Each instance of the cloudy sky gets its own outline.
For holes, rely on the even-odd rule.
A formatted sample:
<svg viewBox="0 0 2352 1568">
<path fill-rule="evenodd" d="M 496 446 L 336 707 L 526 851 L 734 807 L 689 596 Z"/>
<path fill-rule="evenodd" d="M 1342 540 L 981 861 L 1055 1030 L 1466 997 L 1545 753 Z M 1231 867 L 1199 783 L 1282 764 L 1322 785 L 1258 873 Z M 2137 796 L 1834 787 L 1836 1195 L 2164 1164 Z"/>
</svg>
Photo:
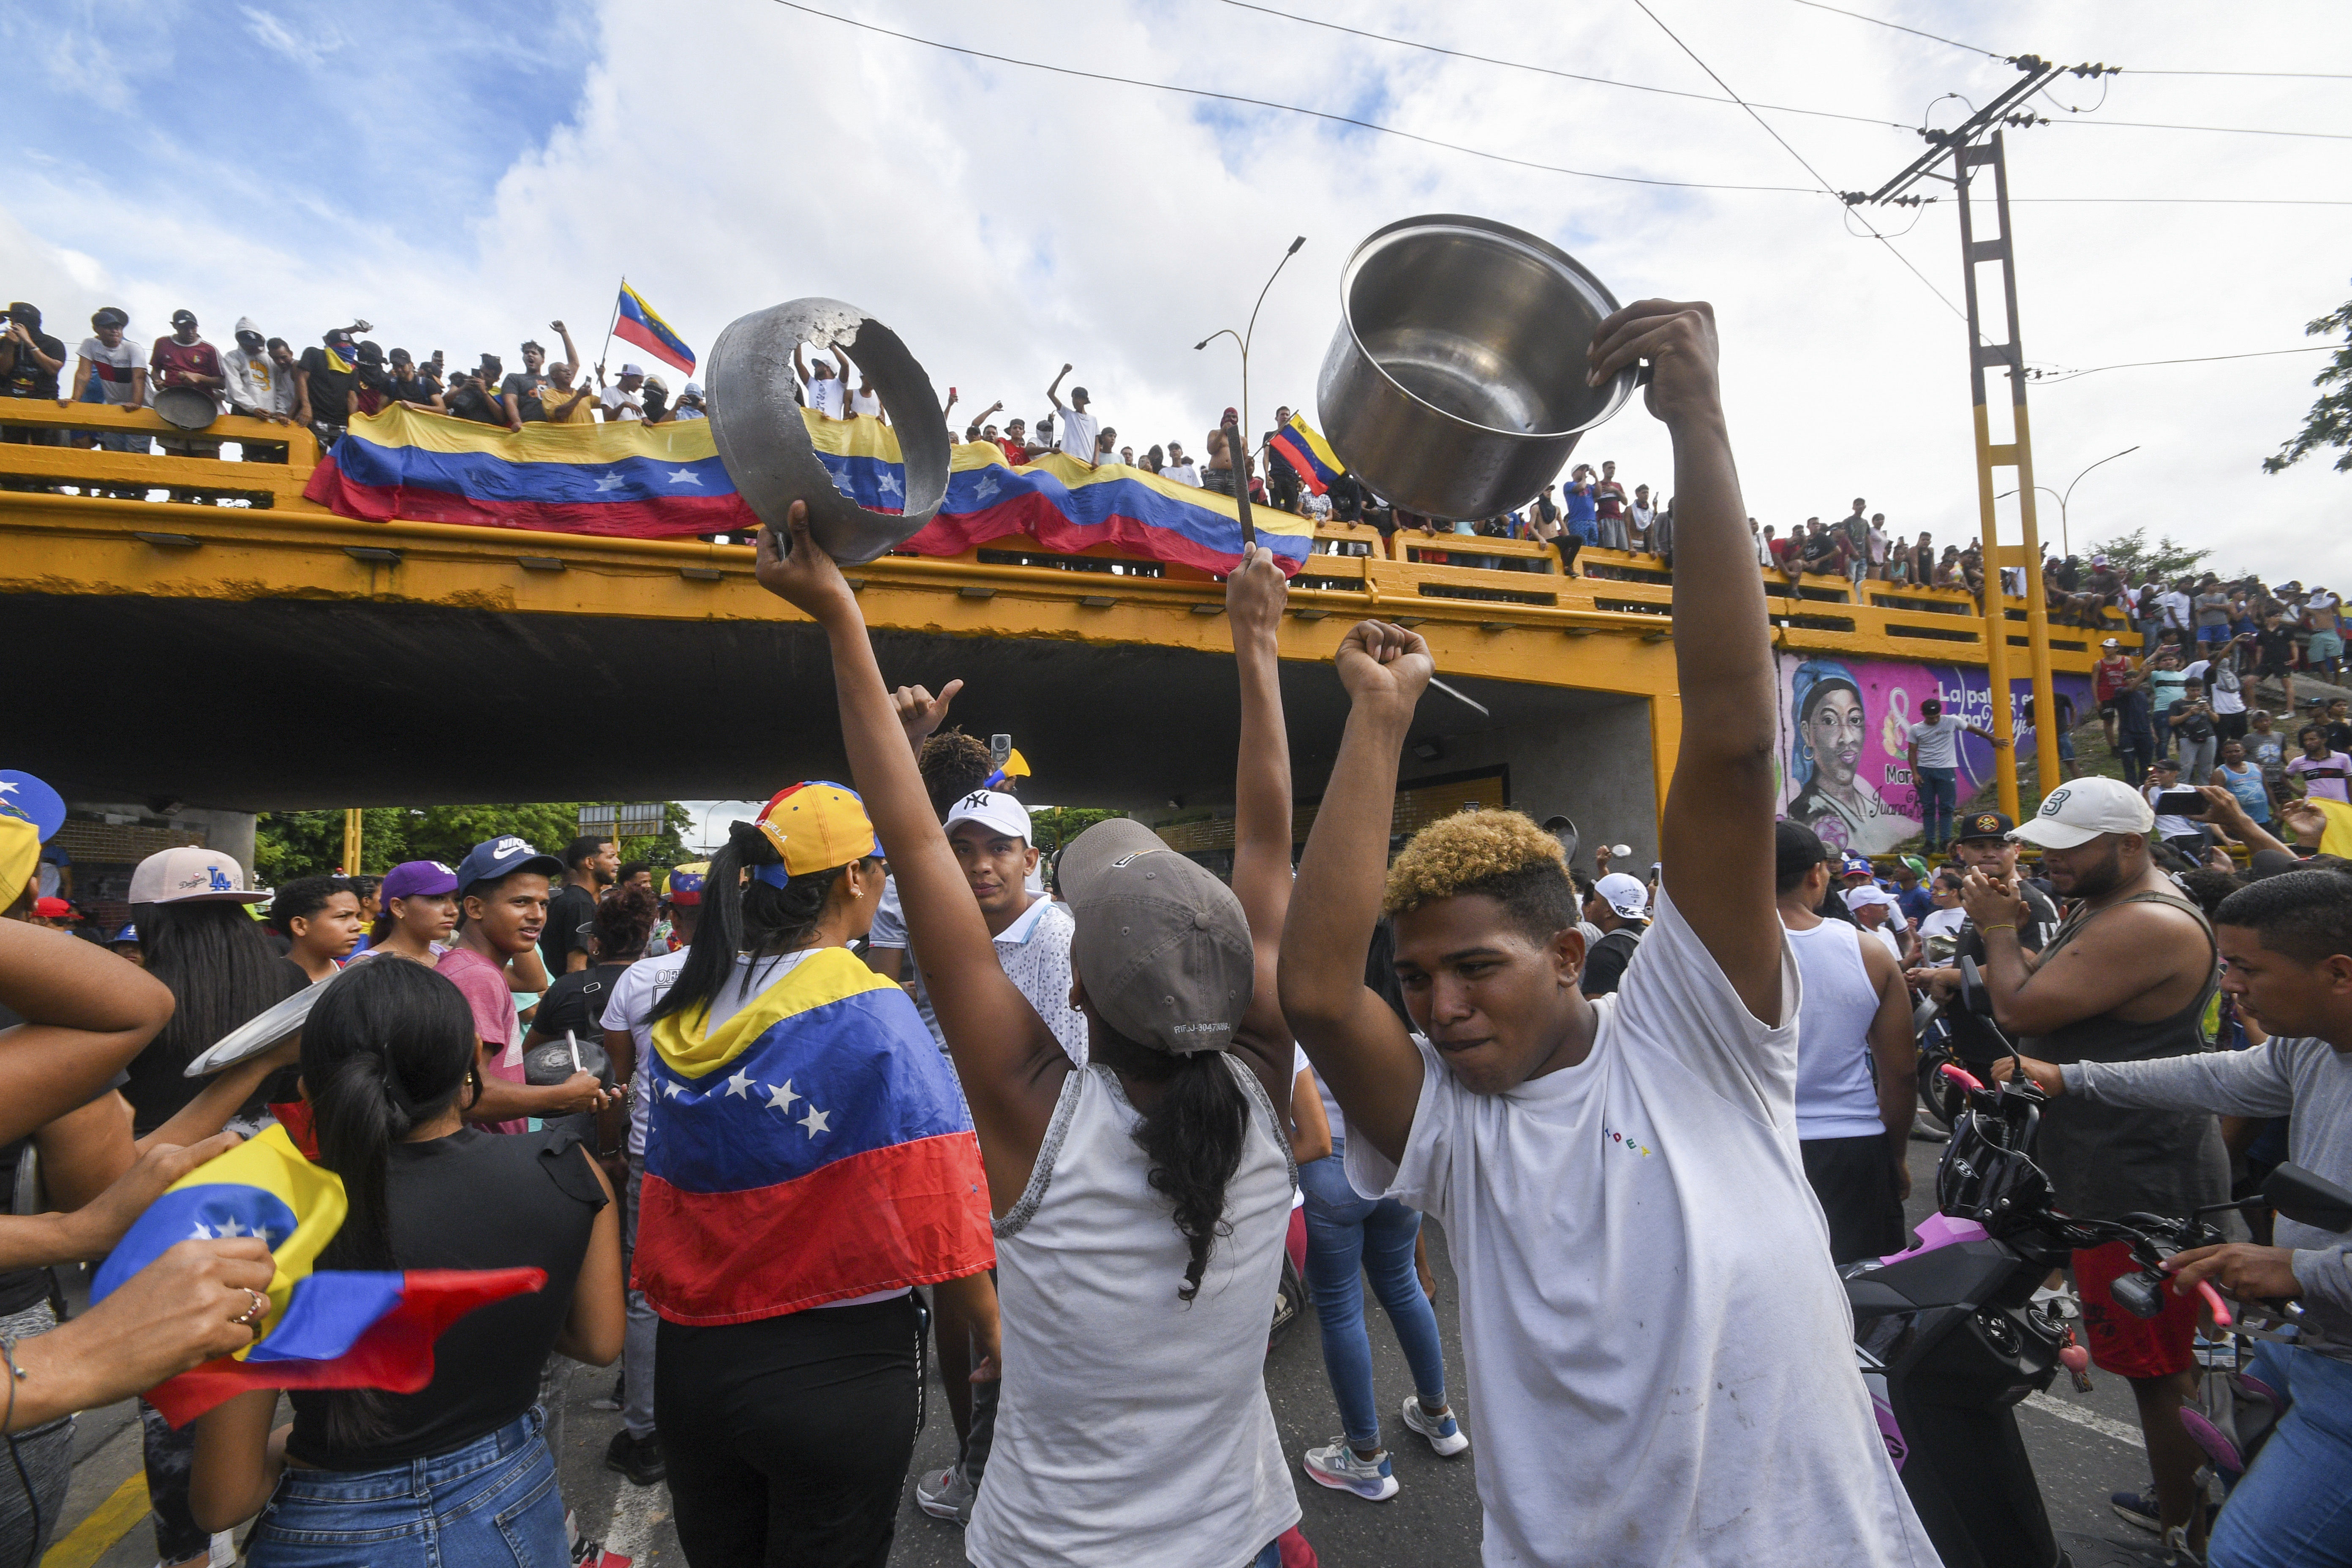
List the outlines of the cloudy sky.
<svg viewBox="0 0 2352 1568">
<path fill-rule="evenodd" d="M 1619 296 L 1711 299 L 1722 325 L 1730 423 L 1752 513 L 1782 527 L 1864 496 L 1902 529 L 1958 539 L 1977 531 L 1954 208 L 1872 213 L 1889 254 L 1740 108 L 1549 73 L 1720 95 L 1661 22 L 1719 74 L 1835 189 L 1872 188 L 1918 153 L 1917 124 L 1949 124 L 2015 79 L 2002 61 L 1786 0 L 1556 3 L 1283 0 L 1283 8 L 1516 66 L 1363 38 L 1215 0 L 1130 0 L 1003 14 L 928 0 L 810 0 L 818 11 L 1034 61 L 1320 110 L 1536 164 L 1777 191 L 1685 190 L 1549 173 L 1293 113 L 1047 73 L 910 44 L 767 0 L 343 6 L 89 1 L 0 10 L 0 40 L 16 64 L 18 152 L 0 219 L 0 288 L 40 305 L 70 344 L 91 309 L 120 303 L 144 336 L 184 303 L 220 342 L 240 313 L 298 342 L 359 315 L 382 342 L 469 361 L 566 319 L 592 356 L 623 272 L 701 350 L 736 315 L 800 294 L 845 297 L 896 326 L 940 385 L 1034 418 L 1066 359 L 1125 439 L 1196 443 L 1237 388 L 1232 345 L 1192 342 L 1242 320 L 1291 237 L 1307 237 L 1267 300 L 1254 356 L 1253 408 L 1311 404 L 1347 254 L 1373 227 L 1420 212 L 1482 214 L 1541 233 L 1585 261 Z M 2347 298 L 2352 205 L 2137 204 L 2112 197 L 2352 198 L 2345 140 L 2137 128 L 2126 122 L 2352 134 L 2346 81 L 2144 71 L 2352 71 L 2340 5 L 1853 1 L 1853 8 L 1988 48 L 2129 68 L 2034 105 L 2062 122 L 2011 134 L 2025 344 L 2032 363 L 2066 369 L 2298 347 L 2305 324 Z M 2039 479 L 2060 489 L 2087 463 L 2137 444 L 2074 494 L 2073 545 L 2137 527 L 2215 547 L 2223 563 L 2336 584 L 2352 575 L 2351 479 L 2318 462 L 2271 478 L 2258 465 L 2300 426 L 2323 355 L 2305 353 L 2053 379 L 2032 390 Z M 1615 458 L 1627 480 L 1670 484 L 1666 443 L 1637 408 L 1588 437 L 1579 458 Z"/>
</svg>

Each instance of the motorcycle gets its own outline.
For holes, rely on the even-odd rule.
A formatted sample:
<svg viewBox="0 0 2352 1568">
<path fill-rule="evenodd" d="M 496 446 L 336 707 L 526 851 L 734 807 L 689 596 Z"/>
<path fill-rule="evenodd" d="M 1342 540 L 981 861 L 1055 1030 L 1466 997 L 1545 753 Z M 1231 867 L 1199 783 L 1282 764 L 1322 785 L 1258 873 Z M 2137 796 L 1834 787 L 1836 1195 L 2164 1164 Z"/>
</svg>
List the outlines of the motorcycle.
<svg viewBox="0 0 2352 1568">
<path fill-rule="evenodd" d="M 2069 1299 L 2036 1290 L 2075 1250 L 2124 1241 L 2140 1269 L 2114 1282 L 2114 1300 L 2142 1319 L 2163 1311 L 2167 1258 L 2224 1239 L 2214 1220 L 2230 1210 L 2261 1204 L 2320 1228 L 2352 1229 L 2352 1194 L 2290 1163 L 2276 1167 L 2257 1197 L 2205 1208 L 2184 1219 L 2137 1213 L 2114 1221 L 2071 1218 L 2056 1209 L 2048 1179 L 2031 1156 L 2046 1096 L 2022 1076 L 1990 1089 L 1957 1062 L 1942 1062 L 1937 1074 L 1957 1092 L 1958 1107 L 1937 1176 L 1937 1213 L 1918 1227 L 1918 1246 L 1842 1270 L 1855 1324 L 1855 1353 L 1884 1437 L 1916 1512 L 1947 1568 L 2066 1568 L 2071 1560 L 2056 1542 L 2013 1411 L 2029 1394 L 2048 1389 L 2062 1364 L 2081 1378 L 2089 1358 L 2074 1332 Z M 1958 1005 L 1991 1022 L 1977 965 L 1964 960 Z M 2209 1282 L 2198 1286 L 2218 1327 L 2241 1328 L 2230 1305 Z M 2266 1304 L 2288 1322 L 2300 1313 L 2292 1303 Z"/>
</svg>

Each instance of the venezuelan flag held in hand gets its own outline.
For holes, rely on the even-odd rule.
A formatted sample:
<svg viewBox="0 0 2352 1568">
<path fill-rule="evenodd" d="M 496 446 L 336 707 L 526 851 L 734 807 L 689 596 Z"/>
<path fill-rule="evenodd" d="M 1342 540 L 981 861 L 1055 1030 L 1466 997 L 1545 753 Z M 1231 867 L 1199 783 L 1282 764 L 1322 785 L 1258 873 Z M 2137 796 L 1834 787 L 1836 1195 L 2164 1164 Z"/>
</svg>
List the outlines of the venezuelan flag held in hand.
<svg viewBox="0 0 2352 1568">
<path fill-rule="evenodd" d="M 264 1332 L 253 1345 L 167 1380 L 146 1397 L 177 1427 L 238 1394 L 262 1388 L 372 1388 L 413 1394 L 434 1378 L 433 1343 L 451 1323 L 482 1305 L 543 1287 L 542 1269 L 368 1271 L 315 1270 L 316 1258 L 341 1227 L 348 1208 L 341 1178 L 300 1155 L 282 1128 L 275 1127 L 187 1173 L 146 1210 L 100 1266 L 91 1286 L 94 1305 L 172 1247 L 187 1239 L 256 1237 L 271 1248 L 275 1266 Z"/>
<path fill-rule="evenodd" d="M 1318 495 L 1324 493 L 1330 483 L 1347 470 L 1345 467 L 1322 437 L 1306 423 L 1302 415 L 1294 414 L 1291 419 L 1273 435 L 1269 446 L 1283 456 L 1308 489 Z"/>
<path fill-rule="evenodd" d="M 656 1021 L 635 1283 L 665 1320 L 694 1325 L 747 1321 L 887 1290 L 969 1276 L 993 1265 L 994 1253 L 985 1180 L 976 1137 L 950 1069 L 904 991 L 844 948 L 813 950 L 737 1013 L 716 1026 L 693 1010 Z"/>
<path fill-rule="evenodd" d="M 680 371 L 690 375 L 696 364 L 695 353 L 635 289 L 622 282 L 614 329 L 614 335 L 643 349 Z"/>
<path fill-rule="evenodd" d="M 394 404 L 376 416 L 359 416 L 314 471 L 305 495 L 343 515 L 384 521 L 394 518 L 585 534 L 646 537 L 754 531 L 760 525 L 719 460 L 709 421 L 527 424 L 517 433 Z M 1098 545 L 1222 574 L 1239 563 L 1243 540 L 1232 500 L 1122 464 L 1086 465 L 1057 452 L 1016 468 L 992 443 L 954 446 L 947 497 L 936 518 L 905 547 L 926 554 L 957 554 L 988 541 L 1025 534 L 1047 551 L 1073 554 Z M 905 473 L 895 430 L 871 416 L 835 421 L 803 410 L 813 445 L 842 491 L 873 511 L 903 510 Z M 1254 511 L 1259 540 L 1294 574 L 1311 551 L 1312 526 L 1290 513 L 1261 507 Z"/>
</svg>

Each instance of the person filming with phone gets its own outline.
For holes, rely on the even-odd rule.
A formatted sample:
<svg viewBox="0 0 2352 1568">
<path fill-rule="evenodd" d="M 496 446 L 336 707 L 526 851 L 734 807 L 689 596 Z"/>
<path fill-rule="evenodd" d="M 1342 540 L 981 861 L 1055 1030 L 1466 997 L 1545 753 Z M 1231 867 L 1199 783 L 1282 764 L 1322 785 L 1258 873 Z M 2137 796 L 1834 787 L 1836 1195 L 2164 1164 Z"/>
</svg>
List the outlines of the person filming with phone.
<svg viewBox="0 0 2352 1568">
<path fill-rule="evenodd" d="M 2352 877 L 2312 868 L 2273 875 L 2229 895 L 2213 920 L 2226 966 L 2221 987 L 2270 1032 L 2265 1042 L 2240 1051 L 2197 1052 L 2148 1060 L 2057 1063 L 2033 1056 L 1995 1070 L 2003 1079 L 2019 1069 L 2051 1097 L 2044 1127 L 2061 1111 L 2086 1102 L 2118 1114 L 2129 1108 L 2203 1121 L 2210 1113 L 2250 1118 L 2288 1117 L 2288 1158 L 2327 1181 L 2352 1185 Z M 2243 1300 L 2299 1298 L 2304 1309 L 2295 1341 L 2263 1340 L 2248 1375 L 2287 1395 L 2286 1412 L 2220 1515 L 2206 1560 L 2216 1565 L 2352 1563 L 2342 1521 L 2352 1469 L 2352 1268 L 2345 1236 L 2281 1214 L 2270 1246 L 2233 1243 L 2183 1251 L 2166 1262 L 2175 1277 L 2167 1300 L 2194 1299 L 2197 1282 L 2207 1279 Z"/>
<path fill-rule="evenodd" d="M 2042 850 L 2044 873 L 2071 910 L 2039 956 L 2027 953 L 2018 936 L 2032 914 L 2024 900 L 1977 869 L 1964 882 L 1963 904 L 1984 942 L 1983 980 L 1996 1021 L 2023 1056 L 2052 1063 L 2145 1063 L 2202 1053 L 2201 1016 L 2216 987 L 2218 947 L 2205 917 L 2151 860 L 2147 836 L 2156 820 L 2150 803 L 2121 780 L 2094 776 L 2060 784 L 2012 836 Z M 2066 1215 L 2114 1221 L 2131 1214 L 2184 1215 L 2227 1199 L 2230 1172 L 2216 1118 L 2207 1110 L 2130 1107 L 2070 1095 L 2053 1100 L 2042 1112 L 2035 1154 Z M 2195 1394 L 2196 1298 L 2168 1297 L 2161 1317 L 2143 1321 L 2114 1301 L 2111 1282 L 2137 1268 L 2123 1242 L 2073 1253 L 2072 1266 L 2094 1363 L 2131 1382 L 2157 1493 L 2117 1492 L 2116 1509 L 2159 1531 L 2182 1529 L 2190 1550 L 2201 1552 L 2205 1525 L 2195 1477 L 2205 1458 L 2179 1418 L 2182 1402 Z"/>
</svg>

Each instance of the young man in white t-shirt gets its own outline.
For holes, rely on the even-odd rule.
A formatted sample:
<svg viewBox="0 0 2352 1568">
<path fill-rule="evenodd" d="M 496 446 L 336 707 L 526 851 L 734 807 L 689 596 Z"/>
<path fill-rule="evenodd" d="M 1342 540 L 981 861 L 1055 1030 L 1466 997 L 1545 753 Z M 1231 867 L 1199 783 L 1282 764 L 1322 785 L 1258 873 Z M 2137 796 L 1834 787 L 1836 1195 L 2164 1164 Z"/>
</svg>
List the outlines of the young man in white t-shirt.
<svg viewBox="0 0 2352 1568">
<path fill-rule="evenodd" d="M 823 417 L 838 420 L 850 417 L 845 383 L 831 361 L 820 356 L 812 366 L 804 358 L 803 345 L 794 344 L 793 365 L 809 408 Z"/>
<path fill-rule="evenodd" d="M 1072 387 L 1069 405 L 1063 403 L 1060 395 L 1061 384 L 1074 367 L 1066 363 L 1048 387 L 1048 395 L 1060 419 L 1060 450 L 1066 455 L 1091 467 L 1102 459 L 1098 450 L 1098 438 L 1101 433 L 1099 419 L 1089 411 L 1090 397 L 1085 387 Z"/>
<path fill-rule="evenodd" d="M 1284 1014 L 1347 1117 L 1349 1180 L 1439 1216 L 1456 1264 L 1486 1564 L 1768 1563 L 1829 1552 L 1834 1561 L 1928 1568 L 1937 1562 L 1884 1445 L 1850 1342 L 1850 1313 L 1799 1151 L 1796 1125 L 1798 976 L 1775 906 L 1773 655 L 1718 392 L 1712 308 L 1647 300 L 1617 312 L 1596 330 L 1590 363 L 1598 380 L 1645 360 L 1654 368 L 1647 403 L 1673 434 L 1678 522 L 1675 648 L 1684 715 L 1660 837 L 1664 877 L 1652 924 L 1614 996 L 1585 998 L 1575 898 L 1557 841 L 1516 812 L 1462 813 L 1422 831 L 1383 878 L 1400 753 L 1433 664 L 1420 636 L 1370 621 L 1348 634 L 1337 659 L 1352 710 L 1292 895 L 1279 978 Z M 1370 938 L 1385 904 L 1416 1039 L 1362 980 Z"/>
</svg>

